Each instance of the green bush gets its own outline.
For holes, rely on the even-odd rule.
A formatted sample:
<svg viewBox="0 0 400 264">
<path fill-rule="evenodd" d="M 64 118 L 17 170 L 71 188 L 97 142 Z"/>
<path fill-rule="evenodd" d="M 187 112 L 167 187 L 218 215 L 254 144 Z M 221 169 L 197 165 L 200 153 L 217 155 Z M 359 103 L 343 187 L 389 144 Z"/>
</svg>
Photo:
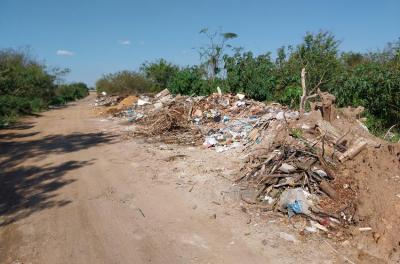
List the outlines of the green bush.
<svg viewBox="0 0 400 264">
<path fill-rule="evenodd" d="M 0 97 L 0 116 L 17 116 L 23 114 L 27 114 L 31 113 L 33 109 L 32 106 L 31 102 L 28 98 L 20 97 L 9 95 L 3 95 L 1 96 Z"/>
<path fill-rule="evenodd" d="M 270 58 L 270 54 L 269 53 L 255 57 L 251 52 L 246 52 L 242 54 L 237 53 L 233 56 L 224 56 L 226 75 L 227 73 L 226 81 L 229 91 L 233 93 L 242 92 L 252 98 L 259 100 L 272 100 L 276 85 L 276 78 L 274 74 L 274 65 Z"/>
<path fill-rule="evenodd" d="M 306 69 L 306 83 L 308 95 L 314 94 L 318 89 L 336 94 L 338 106 L 364 106 L 367 110 L 368 121 L 367 126 L 375 132 L 382 131 L 395 124 L 400 123 L 400 39 L 396 42 L 388 44 L 382 51 L 370 52 L 366 54 L 349 52 L 339 53 L 339 46 L 340 42 L 329 32 L 320 31 L 315 34 L 306 33 L 300 44 L 279 48 L 276 60 L 272 62 L 270 52 L 256 56 L 249 52 L 241 52 L 241 48 L 235 48 L 236 54 L 223 56 L 224 69 L 220 60 L 223 49 L 217 46 L 207 46 L 200 50 L 204 64 L 181 68 L 162 59 L 151 63 L 144 63 L 141 68 L 143 75 L 133 72 L 126 71 L 104 76 L 96 84 L 98 92 L 105 91 L 110 94 L 125 94 L 158 91 L 166 87 L 174 94 L 195 95 L 207 95 L 216 91 L 217 85 L 225 92 L 235 93 L 242 92 L 248 97 L 258 100 L 276 101 L 294 108 L 298 108 L 301 93 L 300 74 L 302 68 Z M 398 126 L 395 132 L 399 132 Z"/>
<path fill-rule="evenodd" d="M 152 83 L 140 74 L 132 71 L 121 71 L 119 72 L 105 75 L 96 82 L 96 89 L 98 93 L 105 92 L 110 95 L 123 95 L 136 94 L 148 92 L 151 92 L 152 88 Z"/>
<path fill-rule="evenodd" d="M 54 95 L 54 91 L 55 87 L 54 83 L 56 76 L 50 74 L 46 71 L 46 67 L 33 59 L 25 52 L 10 50 L 0 50 L 0 95 L 11 95 L 19 97 L 36 98 L 40 98 L 45 102 L 49 102 Z"/>
<path fill-rule="evenodd" d="M 154 62 L 146 62 L 142 64 L 141 69 L 147 79 L 151 81 L 153 85 L 152 89 L 154 92 L 158 92 L 166 88 L 167 88 L 168 84 L 172 78 L 176 75 L 179 70 L 178 66 L 168 62 L 164 59 L 160 59 Z"/>
<path fill-rule="evenodd" d="M 351 69 L 342 76 L 334 90 L 337 97 L 338 104 L 342 106 L 350 105 L 355 106 L 364 106 L 369 113 L 374 116 L 373 120 L 377 123 L 375 127 L 381 126 L 381 129 L 400 122 L 400 72 L 391 66 L 387 66 L 374 62 L 366 62 L 358 65 Z"/>
<path fill-rule="evenodd" d="M 83 83 L 73 83 L 71 84 L 61 85 L 56 88 L 55 92 L 56 96 L 52 99 L 52 104 L 63 104 L 69 101 L 72 101 L 86 97 L 88 94 L 88 87 Z"/>
<path fill-rule="evenodd" d="M 65 103 L 66 101 L 73 100 L 86 96 L 88 92 L 86 85 L 82 83 L 78 83 L 74 84 L 57 86 L 55 82 L 59 76 L 67 71 L 63 70 L 59 71 L 55 71 L 51 74 L 47 71 L 46 66 L 38 62 L 30 56 L 28 52 L 7 49 L 5 50 L 0 50 L 0 124 L 9 123 L 15 121 L 19 116 L 29 114 L 40 111 L 47 108 L 49 104 L 60 103 Z"/>
<path fill-rule="evenodd" d="M 278 102 L 285 105 L 289 106 L 291 108 L 298 108 L 299 106 L 300 101 L 300 97 L 302 94 L 302 88 L 299 86 L 288 86 L 287 88 L 282 91 L 283 90 L 278 90 L 276 96 Z"/>
<path fill-rule="evenodd" d="M 51 101 L 50 104 L 51 105 L 55 106 L 59 105 L 63 105 L 67 103 L 67 102 L 63 96 L 54 96 Z"/>
<path fill-rule="evenodd" d="M 203 71 L 198 67 L 195 66 L 191 67 L 187 67 L 182 69 L 177 72 L 175 76 L 173 76 L 168 84 L 168 88 L 173 94 L 192 95 L 208 95 L 212 90 L 211 83 L 203 78 Z"/>
</svg>

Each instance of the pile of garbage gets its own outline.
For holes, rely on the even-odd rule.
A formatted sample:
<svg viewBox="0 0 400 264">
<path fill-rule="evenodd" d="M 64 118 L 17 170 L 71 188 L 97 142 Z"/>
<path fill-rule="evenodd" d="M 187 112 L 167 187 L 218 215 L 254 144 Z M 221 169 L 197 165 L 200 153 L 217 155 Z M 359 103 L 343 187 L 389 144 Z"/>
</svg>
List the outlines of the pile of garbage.
<svg viewBox="0 0 400 264">
<path fill-rule="evenodd" d="M 97 98 L 96 98 L 94 106 L 113 106 L 115 105 L 120 101 L 121 97 L 119 96 L 109 96 L 111 97 L 106 96 L 102 96 Z"/>
<path fill-rule="evenodd" d="M 215 93 L 207 97 L 203 96 L 192 97 L 188 96 L 174 96 L 166 89 L 153 96 L 143 95 L 136 97 L 130 96 L 131 106 L 127 106 L 124 99 L 117 106 L 107 108 L 106 113 L 135 124 L 137 129 L 131 132 L 133 136 L 138 135 L 158 137 L 163 141 L 168 143 L 191 144 L 195 145 L 201 143 L 208 148 L 212 148 L 219 152 L 244 146 L 254 139 L 250 133 L 254 127 L 260 127 L 267 119 L 276 118 L 280 120 L 298 118 L 298 111 L 289 111 L 278 104 L 266 105 L 260 102 L 248 99 L 242 94 L 233 95 L 229 94 Z M 284 117 L 283 110 L 287 110 Z"/>
<path fill-rule="evenodd" d="M 314 102 L 310 102 L 311 110 L 307 112 L 294 111 L 275 103 L 269 105 L 249 99 L 243 94 L 222 94 L 220 91 L 209 96 L 172 96 L 167 89 L 154 96 L 150 95 L 131 96 L 122 100 L 122 98 L 102 96 L 96 100 L 96 105 L 106 109 L 105 113 L 119 120 L 124 120 L 134 128 L 129 130 L 129 136 L 143 136 L 168 143 L 198 145 L 220 152 L 231 152 L 238 157 L 242 165 L 235 181 L 242 189 L 241 199 L 253 209 L 280 211 L 292 219 L 307 219 L 309 225 L 304 228 L 303 232 L 316 232 L 320 230 L 330 235 L 340 233 L 354 235 L 351 230 L 356 229 L 364 234 L 370 234 L 373 240 L 370 245 L 380 242 L 379 250 L 386 253 L 393 247 L 398 249 L 396 232 L 387 232 L 387 224 L 373 213 L 377 211 L 387 219 L 400 219 L 396 210 L 391 209 L 398 205 L 394 199 L 400 196 L 394 184 L 387 188 L 386 183 L 400 179 L 400 147 L 389 145 L 369 133 L 361 119 L 362 107 L 336 109 L 334 95 L 319 92 Z M 382 207 L 375 197 L 391 205 L 391 207 Z M 400 225 L 393 225 L 397 231 Z"/>
<path fill-rule="evenodd" d="M 131 132 L 133 137 L 139 135 L 153 138 L 157 137 L 167 143 L 196 144 L 221 152 L 237 148 L 246 159 L 237 182 L 257 191 L 254 197 L 242 199 L 248 203 L 260 205 L 271 210 L 278 210 L 286 213 L 290 216 L 297 214 L 302 215 L 314 221 L 321 229 L 332 226 L 352 224 L 355 211 L 354 200 L 356 192 L 350 179 L 336 176 L 336 171 L 342 162 L 353 157 L 369 144 L 377 143 L 363 137 L 361 132 L 368 133 L 356 122 L 345 128 L 334 105 L 315 103 L 313 111 L 300 115 L 299 111 L 292 111 L 278 104 L 266 104 L 249 99 L 243 94 L 230 95 L 219 92 L 206 97 L 174 96 L 166 89 L 153 96 L 143 95 L 138 97 L 131 96 L 123 100 L 109 112 L 115 117 L 124 118 L 135 125 L 136 129 Z M 332 100 L 333 96 L 324 94 L 320 97 L 326 96 Z"/>
<path fill-rule="evenodd" d="M 320 149 L 317 143 L 305 139 L 295 130 L 286 134 L 283 128 L 278 136 L 282 139 L 275 138 L 267 140 L 271 147 L 267 146 L 263 149 L 258 147 L 250 151 L 248 158 L 242 170 L 242 175 L 236 182 L 244 182 L 250 187 L 257 191 L 251 200 L 243 199 L 248 203 L 269 205 L 264 207 L 270 210 L 278 210 L 285 213 L 290 217 L 296 214 L 302 215 L 315 221 L 313 225 L 325 230 L 327 226 L 335 227 L 339 224 L 352 224 L 355 211 L 353 201 L 355 194 L 351 187 L 351 183 L 342 182 L 338 185 L 335 171 L 339 161 L 324 153 L 324 146 Z M 324 137 L 320 135 L 324 145 L 331 144 Z"/>
</svg>

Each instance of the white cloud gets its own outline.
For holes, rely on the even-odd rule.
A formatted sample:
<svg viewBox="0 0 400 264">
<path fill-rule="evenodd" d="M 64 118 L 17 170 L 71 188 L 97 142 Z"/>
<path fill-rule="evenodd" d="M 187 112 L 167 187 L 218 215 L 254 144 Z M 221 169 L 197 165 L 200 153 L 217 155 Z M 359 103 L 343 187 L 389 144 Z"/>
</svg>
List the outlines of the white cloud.
<svg viewBox="0 0 400 264">
<path fill-rule="evenodd" d="M 121 40 L 120 39 L 119 44 L 124 45 L 131 45 L 131 41 L 129 40 Z"/>
<path fill-rule="evenodd" d="M 71 51 L 65 50 L 57 50 L 56 54 L 60 56 L 71 56 L 75 55 L 75 53 Z"/>
</svg>

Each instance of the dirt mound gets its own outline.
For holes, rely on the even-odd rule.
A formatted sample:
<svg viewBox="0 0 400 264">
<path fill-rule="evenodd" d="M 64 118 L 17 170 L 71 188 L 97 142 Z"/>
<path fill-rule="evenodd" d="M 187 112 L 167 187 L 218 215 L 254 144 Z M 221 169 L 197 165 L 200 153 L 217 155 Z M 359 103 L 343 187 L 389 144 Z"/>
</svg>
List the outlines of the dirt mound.
<svg viewBox="0 0 400 264">
<path fill-rule="evenodd" d="M 400 144 L 387 144 L 378 148 L 369 148 L 354 159 L 345 163 L 341 169 L 341 176 L 348 178 L 353 178 L 357 181 L 358 187 L 357 194 L 357 210 L 355 216 L 355 220 L 358 226 L 371 227 L 371 231 L 359 234 L 356 237 L 362 251 L 385 260 L 393 262 L 400 261 L 400 207 Z"/>
<path fill-rule="evenodd" d="M 129 107 L 133 106 L 138 100 L 139 98 L 136 96 L 132 95 L 125 98 L 121 101 L 118 104 L 116 108 L 119 110 L 123 110 L 128 108 Z"/>
</svg>

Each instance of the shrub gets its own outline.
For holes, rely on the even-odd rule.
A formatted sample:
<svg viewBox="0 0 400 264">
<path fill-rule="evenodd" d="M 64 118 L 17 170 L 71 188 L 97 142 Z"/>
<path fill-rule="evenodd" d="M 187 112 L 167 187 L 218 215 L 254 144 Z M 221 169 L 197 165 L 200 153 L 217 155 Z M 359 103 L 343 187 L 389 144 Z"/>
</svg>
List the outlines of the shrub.
<svg viewBox="0 0 400 264">
<path fill-rule="evenodd" d="M 55 92 L 56 96 L 52 99 L 52 104 L 63 104 L 69 101 L 72 101 L 86 97 L 88 94 L 88 87 L 83 83 L 73 83 L 71 84 L 61 85 L 56 88 Z"/>
<path fill-rule="evenodd" d="M 172 78 L 176 75 L 179 70 L 179 67 L 170 63 L 163 59 L 160 59 L 154 62 L 146 62 L 142 64 L 141 69 L 147 79 L 151 81 L 153 85 L 152 90 L 158 92 L 166 88 L 167 88 L 168 84 Z"/>
<path fill-rule="evenodd" d="M 103 92 L 103 91 L 111 95 L 120 95 L 137 94 L 147 92 L 151 92 L 152 84 L 150 81 L 145 78 L 141 74 L 131 71 L 121 71 L 119 72 L 105 75 L 100 79 L 96 83 L 96 89 L 98 93 Z"/>
<path fill-rule="evenodd" d="M 286 87 L 286 89 L 282 90 L 284 91 L 278 90 L 276 96 L 278 102 L 285 105 L 289 106 L 291 108 L 298 108 L 299 106 L 300 101 L 300 97 L 302 94 L 302 87 L 298 86 L 293 85 L 295 86 L 290 86 Z"/>
<path fill-rule="evenodd" d="M 236 53 L 233 57 L 225 56 L 224 60 L 227 77 L 226 80 L 229 91 L 234 93 L 243 92 L 250 97 L 259 100 L 272 100 L 276 84 L 276 78 L 274 74 L 274 65 L 271 61 L 269 53 L 255 57 L 251 52 L 246 52 L 242 54 Z"/>
<path fill-rule="evenodd" d="M 192 95 L 207 95 L 212 91 L 211 85 L 208 81 L 203 78 L 203 71 L 198 67 L 194 66 L 192 67 L 187 67 L 180 70 L 176 73 L 176 75 L 172 78 L 168 84 L 168 88 L 173 94 Z"/>
<path fill-rule="evenodd" d="M 333 90 L 337 97 L 338 104 L 342 106 L 348 105 L 357 106 L 361 105 L 365 107 L 368 112 L 374 116 L 373 120 L 377 123 L 375 129 L 380 126 L 383 128 L 394 124 L 400 122 L 400 72 L 392 67 L 387 66 L 374 62 L 366 62 L 356 66 L 343 75 L 339 81 L 337 87 Z"/>
<path fill-rule="evenodd" d="M 45 66 L 32 59 L 28 53 L 26 52 L 11 50 L 0 50 L 0 95 L 11 95 L 19 97 L 36 98 L 40 98 L 46 102 L 49 102 L 54 95 L 54 90 L 55 88 L 54 81 L 56 77 L 48 73 Z"/>
<path fill-rule="evenodd" d="M 1 96 L 0 97 L 0 116 L 17 116 L 23 114 L 28 114 L 32 112 L 32 106 L 31 102 L 28 98 L 9 95 L 3 95 Z"/>
</svg>

